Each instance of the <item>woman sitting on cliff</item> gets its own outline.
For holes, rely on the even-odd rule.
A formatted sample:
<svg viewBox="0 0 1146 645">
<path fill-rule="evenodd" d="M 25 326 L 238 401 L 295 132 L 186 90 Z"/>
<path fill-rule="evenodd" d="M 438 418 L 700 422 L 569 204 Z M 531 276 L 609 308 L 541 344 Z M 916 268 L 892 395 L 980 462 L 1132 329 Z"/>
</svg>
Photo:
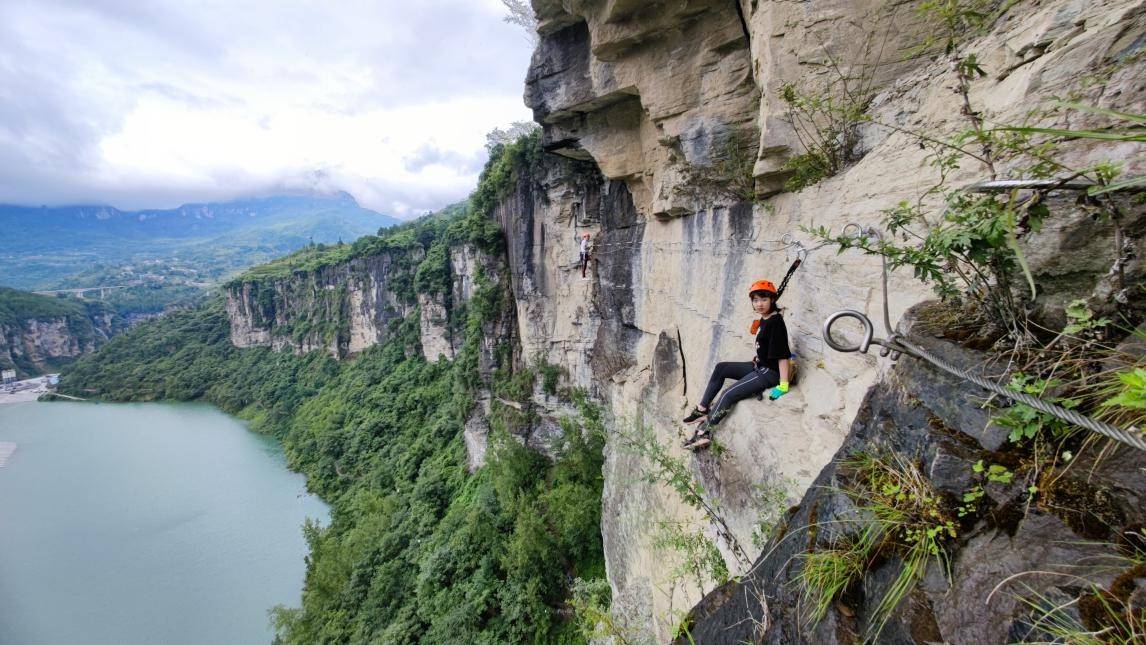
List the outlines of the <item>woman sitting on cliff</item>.
<svg viewBox="0 0 1146 645">
<path fill-rule="evenodd" d="M 760 280 L 750 286 L 749 295 L 753 309 L 761 317 L 751 323 L 750 332 L 755 334 L 756 353 L 751 362 L 721 362 L 716 365 L 700 402 L 683 421 L 687 424 L 702 422 L 685 444 L 685 448 L 694 449 L 705 447 L 711 443 L 712 430 L 730 411 L 731 406 L 743 399 L 761 393 L 770 388 L 769 400 L 775 400 L 789 391 L 790 351 L 785 323 L 776 303 L 777 289 L 770 281 Z M 710 404 L 724 384 L 725 379 L 737 379 L 735 383 L 722 394 L 710 410 Z"/>
</svg>

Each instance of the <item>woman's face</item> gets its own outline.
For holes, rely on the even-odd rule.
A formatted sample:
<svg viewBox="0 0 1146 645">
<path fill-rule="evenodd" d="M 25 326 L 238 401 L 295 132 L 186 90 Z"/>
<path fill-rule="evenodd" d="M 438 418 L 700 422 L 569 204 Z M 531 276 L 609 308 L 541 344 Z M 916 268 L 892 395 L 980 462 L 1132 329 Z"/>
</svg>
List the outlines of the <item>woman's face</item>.
<svg viewBox="0 0 1146 645">
<path fill-rule="evenodd" d="M 772 311 L 772 307 L 773 299 L 769 297 L 760 295 L 753 295 L 751 298 L 752 305 L 755 312 L 760 315 L 765 315 Z"/>
</svg>

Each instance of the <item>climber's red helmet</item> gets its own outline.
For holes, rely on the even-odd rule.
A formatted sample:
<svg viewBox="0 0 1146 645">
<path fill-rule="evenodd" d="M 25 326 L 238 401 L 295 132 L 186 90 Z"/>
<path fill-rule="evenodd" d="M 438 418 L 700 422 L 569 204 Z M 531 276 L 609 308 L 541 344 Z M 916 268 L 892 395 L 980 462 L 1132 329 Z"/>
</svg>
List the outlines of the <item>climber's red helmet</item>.
<svg viewBox="0 0 1146 645">
<path fill-rule="evenodd" d="M 588 232 L 584 232 L 582 235 L 582 237 L 586 239 L 590 238 L 590 233 Z"/>
</svg>

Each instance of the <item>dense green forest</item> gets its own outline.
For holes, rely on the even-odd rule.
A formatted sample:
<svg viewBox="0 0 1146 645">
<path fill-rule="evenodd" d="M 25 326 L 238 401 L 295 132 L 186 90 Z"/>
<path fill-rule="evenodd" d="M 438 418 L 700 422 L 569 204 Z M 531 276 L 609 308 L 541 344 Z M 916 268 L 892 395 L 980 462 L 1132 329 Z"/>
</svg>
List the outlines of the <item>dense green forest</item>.
<svg viewBox="0 0 1146 645">
<path fill-rule="evenodd" d="M 391 339 L 342 364 L 321 353 L 298 356 L 261 349 L 236 349 L 228 342 L 228 323 L 220 301 L 144 324 L 77 363 L 64 377 L 63 391 L 112 400 L 205 400 L 251 421 L 253 428 L 282 438 L 291 466 L 308 475 L 309 486 L 333 506 L 331 525 L 303 527 L 311 552 L 301 608 L 275 608 L 272 617 L 282 643 L 536 642 L 581 642 L 566 601 L 575 578 L 603 578 L 604 563 L 600 532 L 603 433 L 597 411 L 579 396 L 581 414 L 563 421 L 565 432 L 551 459 L 522 445 L 510 432 L 528 421 L 528 413 L 504 406 L 494 408 L 487 465 L 470 475 L 462 433 L 479 387 L 489 387 L 500 399 L 525 401 L 537 375 L 503 363 L 483 385 L 478 369 L 478 348 L 492 321 L 512 310 L 506 286 L 483 278 L 476 296 L 455 315 L 465 327 L 465 344 L 454 362 L 428 363 L 421 357 L 418 316 L 394 322 Z M 496 231 L 487 218 L 493 200 L 537 150 L 537 136 L 496 150 L 470 207 L 446 217 L 431 217 L 338 253 L 383 249 L 396 244 L 422 244 L 428 253 L 414 272 L 418 288 L 436 288 L 449 278 L 432 251 L 450 243 L 496 244 Z M 245 277 L 278 273 L 281 267 Z M 506 362 L 511 352 L 496 352 Z"/>
<path fill-rule="evenodd" d="M 89 307 L 84 303 L 72 298 L 45 296 L 0 286 L 0 325 L 16 325 L 33 318 L 52 318 L 69 316 L 86 317 L 89 313 Z"/>
</svg>

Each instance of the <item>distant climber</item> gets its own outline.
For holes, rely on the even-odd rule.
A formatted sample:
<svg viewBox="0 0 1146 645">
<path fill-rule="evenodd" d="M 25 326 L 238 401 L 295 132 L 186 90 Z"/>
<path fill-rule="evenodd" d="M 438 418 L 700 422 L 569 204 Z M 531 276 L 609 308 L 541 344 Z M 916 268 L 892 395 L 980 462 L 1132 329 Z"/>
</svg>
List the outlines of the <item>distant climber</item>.
<svg viewBox="0 0 1146 645">
<path fill-rule="evenodd" d="M 587 279 L 586 271 L 590 255 L 590 232 L 584 232 L 581 237 L 580 244 L 580 266 L 582 279 Z"/>
<path fill-rule="evenodd" d="M 750 362 L 721 362 L 717 364 L 699 403 L 683 421 L 687 424 L 700 424 L 683 446 L 693 450 L 705 447 L 711 443 L 713 429 L 730 411 L 731 406 L 743 399 L 761 393 L 770 388 L 769 399 L 774 401 L 789 391 L 790 352 L 786 327 L 780 309 L 776 306 L 777 290 L 772 281 L 758 280 L 749 287 L 749 295 L 752 308 L 760 317 L 751 323 L 750 332 L 755 335 L 756 354 Z M 726 379 L 737 379 L 735 383 L 725 391 L 711 408 L 712 401 L 723 386 Z"/>
</svg>

